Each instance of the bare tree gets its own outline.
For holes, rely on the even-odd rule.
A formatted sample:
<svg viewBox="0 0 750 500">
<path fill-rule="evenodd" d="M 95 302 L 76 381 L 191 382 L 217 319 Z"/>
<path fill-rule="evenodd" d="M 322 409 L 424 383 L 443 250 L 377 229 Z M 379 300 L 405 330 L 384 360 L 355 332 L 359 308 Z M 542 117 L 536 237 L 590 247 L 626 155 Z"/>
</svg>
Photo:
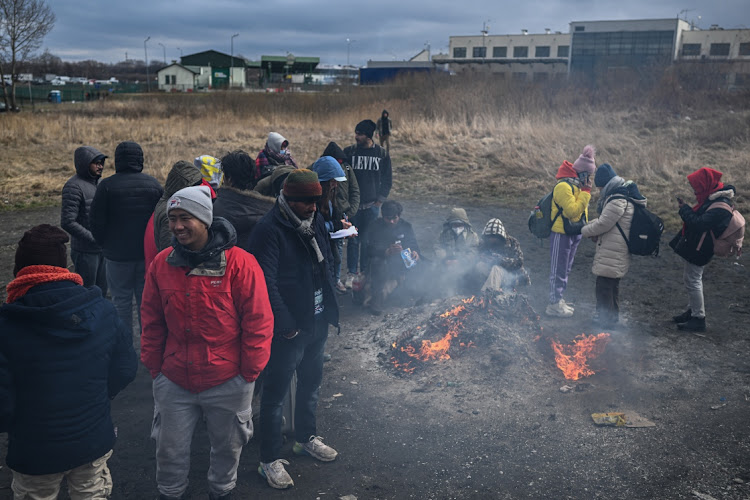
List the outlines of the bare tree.
<svg viewBox="0 0 750 500">
<path fill-rule="evenodd" d="M 40 47 L 43 39 L 53 28 L 55 21 L 55 15 L 43 0 L 0 0 L 0 77 L 3 82 L 3 94 L 7 110 L 16 110 L 15 89 L 17 74 L 17 64 L 27 59 L 31 53 Z M 5 84 L 5 74 L 10 74 L 10 84 Z"/>
</svg>

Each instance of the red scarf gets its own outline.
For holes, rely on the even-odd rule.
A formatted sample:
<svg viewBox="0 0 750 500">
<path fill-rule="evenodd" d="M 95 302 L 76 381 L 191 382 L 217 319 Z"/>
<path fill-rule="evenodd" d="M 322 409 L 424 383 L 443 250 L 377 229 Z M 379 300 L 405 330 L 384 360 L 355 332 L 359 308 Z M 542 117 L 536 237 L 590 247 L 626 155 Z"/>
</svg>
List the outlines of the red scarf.
<svg viewBox="0 0 750 500">
<path fill-rule="evenodd" d="M 8 284 L 6 288 L 8 296 L 6 302 L 11 303 L 21 298 L 27 293 L 29 289 L 37 285 L 50 282 L 71 281 L 79 285 L 83 286 L 83 281 L 81 276 L 61 267 L 46 265 L 34 265 L 27 266 L 18 271 L 15 279 Z"/>
<path fill-rule="evenodd" d="M 723 174 L 716 170 L 707 167 L 703 167 L 688 175 L 687 178 L 693 189 L 698 203 L 692 207 L 696 213 L 699 209 L 709 197 L 712 194 L 723 189 L 724 185 L 720 180 Z"/>
</svg>

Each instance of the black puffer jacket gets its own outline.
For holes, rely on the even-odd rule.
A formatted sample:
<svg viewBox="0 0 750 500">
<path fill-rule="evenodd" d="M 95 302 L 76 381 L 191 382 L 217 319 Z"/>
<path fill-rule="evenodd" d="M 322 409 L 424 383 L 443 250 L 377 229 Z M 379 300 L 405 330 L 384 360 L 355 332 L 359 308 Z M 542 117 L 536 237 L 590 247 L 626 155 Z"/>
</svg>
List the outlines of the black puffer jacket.
<svg viewBox="0 0 750 500">
<path fill-rule="evenodd" d="M 249 250 L 257 259 L 264 272 L 271 305 L 274 315 L 274 333 L 282 334 L 296 329 L 309 330 L 314 323 L 314 294 L 315 290 L 313 270 L 313 265 L 318 265 L 310 248 L 283 214 L 277 202 L 269 213 L 264 216 L 256 225 L 250 237 L 248 245 Z M 333 260 L 328 237 L 322 216 L 316 212 L 314 216 L 315 239 L 324 258 L 320 265 L 323 276 L 323 314 L 330 325 L 338 326 L 339 312 L 333 281 Z"/>
<path fill-rule="evenodd" d="M 233 225 L 237 233 L 237 241 L 240 248 L 247 250 L 249 237 L 257 222 L 272 209 L 276 200 L 255 191 L 243 190 L 226 187 L 217 189 L 217 197 L 214 203 L 213 213 L 214 217 L 223 217 Z"/>
<path fill-rule="evenodd" d="M 103 298 L 98 287 L 86 288 L 67 281 L 35 285 L 21 298 L 0 308 L 0 432 L 8 432 L 9 440 L 6 460 L 9 467 L 23 474 L 39 475 L 63 472 L 93 461 L 112 449 L 115 441 L 115 434 L 110 412 L 110 400 L 136 377 L 137 361 L 130 332 L 119 319 L 111 302 Z"/>
<path fill-rule="evenodd" d="M 732 198 L 736 195 L 734 186 L 725 185 L 723 189 L 711 194 L 696 212 L 687 204 L 683 204 L 678 212 L 684 223 L 684 231 L 685 239 L 681 243 L 682 231 L 678 232 L 676 236 L 669 243 L 678 255 L 690 263 L 700 266 L 706 265 L 713 258 L 713 239 L 709 233 L 703 238 L 703 234 L 710 230 L 717 237 L 725 231 L 732 217 L 732 213 L 726 210 L 720 209 L 707 210 L 714 202 L 723 202 L 733 206 Z M 704 242 L 699 243 L 702 237 Z"/>
<path fill-rule="evenodd" d="M 91 208 L 91 231 L 107 259 L 115 261 L 135 261 L 144 259 L 143 243 L 145 228 L 163 192 L 162 187 L 156 179 L 143 173 L 143 151 L 137 143 L 128 141 L 118 144 L 115 154 L 115 174 L 101 181 L 98 186 Z"/>
<path fill-rule="evenodd" d="M 99 178 L 91 175 L 89 168 L 94 159 L 104 155 L 94 147 L 84 146 L 77 149 L 74 156 L 76 174 L 69 179 L 65 184 L 62 191 L 61 227 L 71 235 L 71 250 L 86 253 L 101 253 L 101 248 L 96 242 L 90 228 L 90 209 L 96 190 Z"/>
</svg>

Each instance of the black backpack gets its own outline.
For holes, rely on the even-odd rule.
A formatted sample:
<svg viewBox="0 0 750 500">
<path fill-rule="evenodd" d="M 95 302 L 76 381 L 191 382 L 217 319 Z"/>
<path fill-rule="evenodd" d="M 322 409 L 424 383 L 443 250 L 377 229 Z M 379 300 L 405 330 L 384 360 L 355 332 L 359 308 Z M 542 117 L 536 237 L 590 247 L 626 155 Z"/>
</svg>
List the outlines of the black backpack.
<svg viewBox="0 0 750 500">
<path fill-rule="evenodd" d="M 637 255 L 647 256 L 649 255 L 658 256 L 660 239 L 664 229 L 664 225 L 662 219 L 648 210 L 642 205 L 637 203 L 633 203 L 634 209 L 634 214 L 631 223 L 629 237 L 627 237 L 618 222 L 616 226 L 625 240 L 630 254 Z M 625 199 L 628 203 L 633 202 L 630 198 L 623 196 L 614 196 L 609 199 Z"/>
<path fill-rule="evenodd" d="M 550 236 L 552 228 L 558 217 L 562 216 L 562 208 L 557 204 L 558 211 L 554 218 L 551 217 L 551 212 L 553 201 L 553 197 L 554 189 L 538 201 L 531 213 L 528 220 L 528 226 L 531 233 L 540 239 L 544 239 Z M 581 228 L 586 220 L 582 218 Z M 568 230 L 566 223 L 566 235 Z M 573 190 L 573 186 L 568 183 Z M 563 220 L 567 221 L 563 215 Z M 563 183 L 568 181 L 559 181 Z M 580 227 L 578 233 L 580 235 Z"/>
</svg>

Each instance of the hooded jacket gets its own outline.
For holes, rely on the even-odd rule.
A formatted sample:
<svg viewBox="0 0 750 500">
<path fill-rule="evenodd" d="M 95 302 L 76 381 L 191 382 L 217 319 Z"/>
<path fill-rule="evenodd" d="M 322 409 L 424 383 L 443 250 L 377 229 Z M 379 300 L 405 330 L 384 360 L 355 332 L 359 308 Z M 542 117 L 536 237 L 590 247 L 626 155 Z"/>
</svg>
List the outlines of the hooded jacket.
<svg viewBox="0 0 750 500">
<path fill-rule="evenodd" d="M 154 378 L 160 373 L 179 386 L 193 393 L 198 393 L 217 386 L 239 374 L 249 383 L 255 380 L 268 362 L 274 322 L 262 270 L 254 257 L 235 245 L 236 235 L 233 227 L 224 219 L 215 217 L 209 230 L 209 240 L 204 248 L 198 252 L 192 252 L 178 244 L 159 253 L 147 272 L 142 305 L 143 332 L 141 338 L 141 360 Z"/>
<path fill-rule="evenodd" d="M 687 204 L 683 204 L 678 211 L 684 223 L 684 243 L 677 245 L 683 235 L 683 231 L 679 232 L 669 244 L 680 257 L 695 265 L 702 266 L 706 265 L 713 258 L 713 239 L 710 235 L 702 236 L 709 230 L 717 237 L 723 233 L 729 225 L 732 215 L 729 211 L 721 209 L 708 210 L 714 202 L 723 202 L 733 206 L 733 199 L 735 195 L 735 187 L 730 185 L 722 185 L 721 189 L 708 195 L 703 203 L 696 207 L 691 207 Z M 701 238 L 703 242 L 699 245 Z"/>
<path fill-rule="evenodd" d="M 360 203 L 360 191 L 356 176 L 351 166 L 346 160 L 346 156 L 341 148 L 334 142 L 329 143 L 321 156 L 331 156 L 340 162 L 341 166 L 345 173 L 347 180 L 338 182 L 335 201 L 336 207 L 340 213 L 346 214 L 350 219 L 358 212 Z"/>
<path fill-rule="evenodd" d="M 288 174 L 297 168 L 296 166 L 278 166 L 269 177 L 267 176 L 258 181 L 254 189 L 254 190 L 265 196 L 272 197 L 277 197 L 281 190 L 283 182 Z"/>
<path fill-rule="evenodd" d="M 96 242 L 90 228 L 90 215 L 91 205 L 100 179 L 91 175 L 89 168 L 94 159 L 104 155 L 97 149 L 87 146 L 76 148 L 74 159 L 76 174 L 69 179 L 65 184 L 62 191 L 61 227 L 71 235 L 71 250 L 84 253 L 101 253 L 101 248 Z"/>
<path fill-rule="evenodd" d="M 99 458 L 113 448 L 115 435 L 110 413 L 110 400 L 136 377 L 137 360 L 132 343 L 132 335 L 119 318 L 112 304 L 103 298 L 98 287 L 85 288 L 69 281 L 60 281 L 35 285 L 21 298 L 0 308 L 0 432 L 8 432 L 9 440 L 6 460 L 9 467 L 20 473 L 36 475 L 58 473 L 75 468 Z"/>
<path fill-rule="evenodd" d="M 195 165 L 185 161 L 181 161 L 174 164 L 168 175 L 165 183 L 164 192 L 154 208 L 154 236 L 158 252 L 172 245 L 171 244 L 173 235 L 169 229 L 169 225 L 166 210 L 167 204 L 172 195 L 183 188 L 193 186 L 201 182 L 202 178 L 201 172 Z"/>
<path fill-rule="evenodd" d="M 627 243 L 618 229 L 617 223 L 625 235 L 629 237 L 632 220 L 635 212 L 634 203 L 646 207 L 647 199 L 622 198 L 629 195 L 627 188 L 623 186 L 610 193 L 604 203 L 602 211 L 599 217 L 583 227 L 581 233 L 583 237 L 597 237 L 596 250 L 592 267 L 592 273 L 597 276 L 619 279 L 625 276 L 629 270 L 630 255 Z"/>
<path fill-rule="evenodd" d="M 580 188 L 580 184 L 577 179 L 577 173 L 573 168 L 572 164 L 566 160 L 560 166 L 556 175 L 558 182 L 553 190 L 553 202 L 550 216 L 553 221 L 559 212 L 558 205 L 562 210 L 562 216 L 573 222 L 578 222 L 584 214 L 588 221 L 588 206 L 591 196 L 590 192 L 584 191 Z M 565 234 L 563 218 L 558 216 L 552 227 L 552 231 L 561 234 Z"/>
<path fill-rule="evenodd" d="M 264 215 L 270 211 L 275 202 L 274 198 L 263 195 L 256 191 L 242 190 L 230 187 L 220 187 L 217 192 L 217 198 L 213 207 L 213 213 L 215 217 L 223 217 L 236 229 L 238 246 L 246 250 L 249 237 L 255 225 Z"/>
<path fill-rule="evenodd" d="M 138 261 L 144 259 L 143 238 L 146 226 L 164 190 L 157 180 L 149 175 L 142 173 L 143 165 L 143 151 L 136 142 L 123 142 L 118 145 L 115 154 L 115 174 L 101 181 L 98 186 L 91 208 L 91 230 L 97 242 L 102 248 L 105 258 L 114 261 Z"/>
<path fill-rule="evenodd" d="M 443 229 L 438 238 L 438 242 L 435 247 L 435 256 L 439 259 L 448 259 L 453 260 L 458 258 L 465 259 L 471 259 L 475 253 L 480 242 L 478 234 L 473 229 L 465 210 L 461 208 L 453 208 L 443 225 Z M 464 225 L 464 229 L 460 234 L 456 234 L 452 227 L 452 222 L 462 222 Z"/>
<path fill-rule="evenodd" d="M 331 252 L 328 233 L 321 215 L 315 211 L 313 225 L 317 244 L 325 260 L 320 264 L 313 260 L 308 243 L 303 240 L 292 224 L 282 212 L 277 201 L 272 210 L 257 223 L 250 237 L 248 250 L 257 258 L 265 276 L 270 301 L 274 316 L 274 333 L 279 335 L 298 329 L 308 333 L 314 326 L 314 295 L 315 289 L 313 265 L 323 265 L 323 314 L 328 323 L 338 327 L 339 311 L 334 287 L 333 256 Z"/>
</svg>

